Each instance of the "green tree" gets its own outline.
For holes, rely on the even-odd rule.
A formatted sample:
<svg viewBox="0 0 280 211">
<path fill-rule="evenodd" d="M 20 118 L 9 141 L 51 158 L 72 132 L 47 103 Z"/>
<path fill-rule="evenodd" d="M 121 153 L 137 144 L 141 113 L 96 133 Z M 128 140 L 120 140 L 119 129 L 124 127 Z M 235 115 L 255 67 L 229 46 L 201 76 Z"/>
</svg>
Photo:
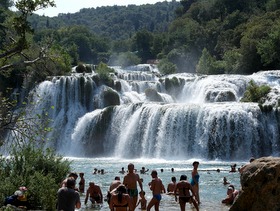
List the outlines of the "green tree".
<svg viewBox="0 0 280 211">
<path fill-rule="evenodd" d="M 199 60 L 197 68 L 197 73 L 204 74 L 213 74 L 214 72 L 214 65 L 215 59 L 214 59 L 206 48 L 204 48 L 202 52 L 202 55 L 200 59 Z"/>
<path fill-rule="evenodd" d="M 4 23 L 3 21 L 2 26 L 5 30 L 5 42 L 2 46 L 0 50 L 0 73 L 4 74 L 3 73 L 8 70 L 17 66 L 22 65 L 26 66 L 39 60 L 42 56 L 41 54 L 34 60 L 29 60 L 22 52 L 26 49 L 28 49 L 30 45 L 30 41 L 28 39 L 28 34 L 33 32 L 33 31 L 28 21 L 28 17 L 38 10 L 44 8 L 55 5 L 53 0 L 39 0 L 35 1 L 29 0 L 20 0 L 15 3 L 15 6 L 19 13 L 14 13 L 7 11 L 6 12 L 10 14 L 9 18 L 5 18 Z M 18 59 L 17 56 L 21 57 L 21 59 Z M 13 60 L 17 57 L 17 61 Z"/>
<path fill-rule="evenodd" d="M 167 59 L 164 59 L 160 60 L 160 62 L 158 66 L 158 68 L 161 74 L 165 75 L 172 74 L 176 73 L 177 69 L 176 65 L 171 62 L 170 63 Z"/>
<path fill-rule="evenodd" d="M 0 156 L 0 200 L 1 198 L 0 206 L 3 206 L 4 198 L 11 195 L 21 186 L 25 186 L 28 187 L 28 200 L 31 206 L 31 209 L 55 210 L 57 194 L 57 190 L 59 189 L 61 181 L 65 178 L 70 171 L 70 162 L 57 155 L 51 149 L 44 150 L 36 147 L 32 144 L 21 145 L 13 146 L 8 160 L 5 156 Z"/>
<path fill-rule="evenodd" d="M 280 67 L 280 56 L 279 58 L 280 52 L 280 20 L 278 20 L 278 22 L 273 25 L 266 39 L 261 39 L 257 46 L 257 51 L 259 55 L 260 53 L 261 60 L 266 69 L 279 69 Z"/>
<path fill-rule="evenodd" d="M 145 62 L 149 59 L 153 59 L 152 56 L 152 49 L 151 49 L 153 42 L 153 35 L 149 32 L 145 30 L 137 32 L 133 40 L 133 46 L 134 46 L 133 50 L 137 52 L 137 54 L 141 59 L 143 63 L 147 63 Z"/>
</svg>

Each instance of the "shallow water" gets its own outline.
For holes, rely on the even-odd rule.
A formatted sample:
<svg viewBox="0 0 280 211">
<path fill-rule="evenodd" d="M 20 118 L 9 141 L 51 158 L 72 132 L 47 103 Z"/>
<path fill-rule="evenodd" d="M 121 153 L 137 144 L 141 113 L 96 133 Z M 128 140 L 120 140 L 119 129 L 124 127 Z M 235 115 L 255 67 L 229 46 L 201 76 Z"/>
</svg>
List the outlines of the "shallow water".
<svg viewBox="0 0 280 211">
<path fill-rule="evenodd" d="M 119 173 L 122 167 L 127 168 L 128 163 L 132 162 L 139 171 L 143 166 L 150 170 L 145 174 L 140 174 L 140 177 L 143 178 L 143 188 L 146 193 L 146 198 L 149 203 L 152 195 L 147 184 L 151 181 L 150 171 L 154 169 L 158 171 L 158 175 L 167 189 L 167 184 L 171 181 L 171 177 L 175 176 L 178 182 L 181 175 L 183 174 L 187 175 L 188 179 L 191 177 L 192 165 L 193 160 L 179 160 L 171 161 L 155 159 L 155 160 L 148 159 L 127 160 L 115 158 L 67 158 L 72 161 L 72 169 L 77 172 L 85 172 L 86 189 L 88 188 L 88 184 L 91 180 L 100 186 L 104 197 L 106 200 L 106 194 L 111 182 L 113 181 L 115 176 L 120 176 L 122 182 L 124 175 Z M 201 201 L 200 210 L 214 211 L 225 211 L 230 208 L 220 202 L 226 195 L 227 186 L 223 185 L 223 177 L 225 177 L 234 185 L 236 189 L 240 189 L 240 177 L 239 173 L 229 173 L 230 167 L 233 163 L 232 162 L 212 161 L 207 161 L 199 160 L 200 164 L 198 169 L 200 176 L 200 197 Z M 160 210 L 167 211 L 180 210 L 178 202 L 176 203 L 173 196 L 162 194 L 162 199 L 160 205 Z M 81 195 L 82 208 L 79 210 L 98 210 L 93 208 L 92 208 L 90 202 L 86 206 L 84 203 L 85 194 Z M 104 175 L 98 174 L 92 174 L 94 168 L 100 169 L 104 169 L 105 173 Z M 109 210 L 108 204 L 105 200 L 100 210 Z M 186 205 L 186 210 L 195 210 L 195 208 L 189 204 Z M 237 164 L 237 168 L 246 163 L 244 162 L 234 162 Z M 172 167 L 175 169 L 174 173 L 170 172 Z M 220 174 L 215 170 L 220 169 Z M 76 182 L 79 183 L 79 177 Z M 163 168 L 163 172 L 159 171 Z"/>
</svg>

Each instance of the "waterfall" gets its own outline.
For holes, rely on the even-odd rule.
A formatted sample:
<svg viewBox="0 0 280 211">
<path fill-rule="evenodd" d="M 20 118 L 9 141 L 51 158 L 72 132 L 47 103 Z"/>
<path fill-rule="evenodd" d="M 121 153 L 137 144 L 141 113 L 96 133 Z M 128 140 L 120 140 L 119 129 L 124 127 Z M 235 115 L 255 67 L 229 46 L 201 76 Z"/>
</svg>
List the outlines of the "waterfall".
<svg viewBox="0 0 280 211">
<path fill-rule="evenodd" d="M 241 103 L 240 101 L 250 81 L 254 80 L 258 85 L 266 84 L 272 87 L 272 91 L 269 95 L 269 99 L 264 104 L 278 105 L 280 97 L 280 71 L 259 72 L 252 75 L 214 75 L 210 76 L 184 73 L 161 77 L 151 68 L 126 70 L 119 68 L 115 68 L 114 85 L 110 87 L 98 83 L 95 74 L 75 74 L 71 76 L 55 77 L 50 81 L 43 81 L 32 93 L 34 115 L 43 110 L 47 110 L 52 120 L 50 127 L 54 128 L 47 136 L 53 140 L 47 146 L 55 148 L 58 152 L 68 156 L 83 156 L 90 157 L 113 156 L 123 158 L 141 158 L 188 159 L 193 157 L 213 160 L 217 159 L 226 160 L 245 160 L 252 156 L 258 156 L 280 155 L 280 136 L 279 112 L 277 108 L 267 112 L 262 112 L 257 103 Z M 106 92 L 111 92 L 119 98 L 119 103 L 110 106 L 106 106 Z"/>
</svg>

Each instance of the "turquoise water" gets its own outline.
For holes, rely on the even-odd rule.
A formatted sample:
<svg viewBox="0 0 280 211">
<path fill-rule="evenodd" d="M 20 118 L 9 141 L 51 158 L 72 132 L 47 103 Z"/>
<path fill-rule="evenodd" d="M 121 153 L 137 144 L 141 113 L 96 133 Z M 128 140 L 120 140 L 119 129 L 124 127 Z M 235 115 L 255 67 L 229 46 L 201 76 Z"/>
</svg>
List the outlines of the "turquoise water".
<svg viewBox="0 0 280 211">
<path fill-rule="evenodd" d="M 143 178 L 143 188 L 146 193 L 146 199 L 149 201 L 152 195 L 147 184 L 151 181 L 150 171 L 154 169 L 158 171 L 158 175 L 167 189 L 167 184 L 171 181 L 171 177 L 175 176 L 178 182 L 181 175 L 185 174 L 190 180 L 192 168 L 192 162 L 195 160 L 179 160 L 171 161 L 155 159 L 148 159 L 127 160 L 115 158 L 67 158 L 72 161 L 72 169 L 77 172 L 85 172 L 86 190 L 89 182 L 92 181 L 99 185 L 105 198 L 108 189 L 115 176 L 120 176 L 122 182 L 124 175 L 119 173 L 122 167 L 127 168 L 128 163 L 132 162 L 135 166 L 135 169 L 140 170 L 143 166 L 150 170 L 145 174 L 140 174 L 140 177 Z M 237 163 L 237 168 L 246 163 L 244 162 L 233 162 L 211 161 L 207 161 L 199 160 L 200 164 L 198 169 L 200 176 L 200 197 L 201 201 L 200 210 L 219 211 L 224 211 L 230 208 L 220 202 L 226 195 L 226 190 L 227 186 L 223 185 L 223 177 L 227 177 L 228 181 L 236 187 L 236 189 L 240 189 L 240 177 L 239 173 L 229 173 L 230 167 L 233 163 Z M 174 197 L 164 194 L 163 193 L 160 205 L 160 210 L 167 211 L 180 210 L 179 204 L 175 202 Z M 79 210 L 97 210 L 92 207 L 88 201 L 88 205 L 83 204 L 85 196 L 81 195 L 82 208 Z M 98 174 L 92 174 L 94 168 L 100 169 L 104 169 L 105 173 L 104 175 Z M 110 210 L 106 201 L 105 201 L 99 210 Z M 196 210 L 193 206 L 186 204 L 186 210 Z M 171 172 L 171 168 L 174 168 L 174 173 Z M 220 169 L 220 174 L 215 170 Z M 79 183 L 79 177 L 76 182 Z M 159 171 L 163 168 L 163 172 Z M 137 208 L 136 210 L 141 210 Z"/>
</svg>

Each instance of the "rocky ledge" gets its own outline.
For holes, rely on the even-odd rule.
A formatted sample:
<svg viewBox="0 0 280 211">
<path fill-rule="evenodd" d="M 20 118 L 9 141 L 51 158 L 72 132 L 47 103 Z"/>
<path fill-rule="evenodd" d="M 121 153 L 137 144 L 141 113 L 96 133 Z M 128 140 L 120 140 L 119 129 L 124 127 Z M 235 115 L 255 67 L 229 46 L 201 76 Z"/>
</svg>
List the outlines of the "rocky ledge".
<svg viewBox="0 0 280 211">
<path fill-rule="evenodd" d="M 265 211 L 267 210 L 272 211 L 280 211 L 280 157 L 263 157 L 253 161 L 252 163 L 246 165 L 242 172 L 240 177 L 241 185 L 242 190 L 241 190 L 239 195 L 234 204 L 231 206 L 230 211 L 256 211 L 260 210 Z"/>
</svg>

